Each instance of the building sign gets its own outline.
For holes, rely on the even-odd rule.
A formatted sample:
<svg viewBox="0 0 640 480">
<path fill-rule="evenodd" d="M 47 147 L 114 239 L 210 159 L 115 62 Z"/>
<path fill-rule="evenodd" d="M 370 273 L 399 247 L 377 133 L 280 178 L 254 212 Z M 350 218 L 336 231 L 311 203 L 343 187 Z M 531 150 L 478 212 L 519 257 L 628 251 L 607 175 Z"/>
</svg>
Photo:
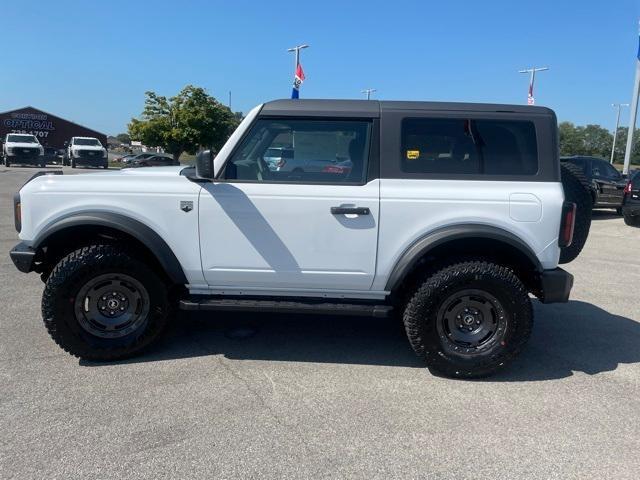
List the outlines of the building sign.
<svg viewBox="0 0 640 480">
<path fill-rule="evenodd" d="M 48 138 L 49 132 L 55 130 L 55 128 L 52 121 L 48 119 L 48 114 L 32 113 L 22 113 L 12 112 L 9 118 L 4 118 L 3 123 L 4 127 L 12 133 L 26 133 L 34 135 L 40 138 Z"/>
<path fill-rule="evenodd" d="M 7 133 L 16 133 L 31 134 L 36 136 L 42 145 L 58 149 L 62 149 L 65 145 L 72 137 L 77 136 L 93 137 L 98 139 L 107 148 L 107 136 L 104 134 L 53 115 L 36 109 L 32 107 L 26 107 L 21 109 L 0 113 L 0 140 L 3 140 Z"/>
</svg>

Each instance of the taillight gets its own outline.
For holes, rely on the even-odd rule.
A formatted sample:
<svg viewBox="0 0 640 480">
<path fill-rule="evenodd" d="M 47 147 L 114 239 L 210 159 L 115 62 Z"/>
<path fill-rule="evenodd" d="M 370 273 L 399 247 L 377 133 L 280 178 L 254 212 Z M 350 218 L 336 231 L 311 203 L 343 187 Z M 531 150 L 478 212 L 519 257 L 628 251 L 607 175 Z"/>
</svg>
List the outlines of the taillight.
<svg viewBox="0 0 640 480">
<path fill-rule="evenodd" d="M 278 168 L 282 168 L 286 164 L 286 160 L 282 159 L 281 159 L 276 163 L 276 167 Z"/>
<path fill-rule="evenodd" d="M 632 189 L 632 185 L 631 181 L 629 181 L 623 190 L 624 194 L 628 194 L 631 193 Z"/>
<path fill-rule="evenodd" d="M 572 202 L 564 202 L 562 209 L 562 216 L 558 243 L 560 247 L 567 247 L 571 245 L 573 238 L 575 224 L 576 210 L 576 204 Z"/>
</svg>

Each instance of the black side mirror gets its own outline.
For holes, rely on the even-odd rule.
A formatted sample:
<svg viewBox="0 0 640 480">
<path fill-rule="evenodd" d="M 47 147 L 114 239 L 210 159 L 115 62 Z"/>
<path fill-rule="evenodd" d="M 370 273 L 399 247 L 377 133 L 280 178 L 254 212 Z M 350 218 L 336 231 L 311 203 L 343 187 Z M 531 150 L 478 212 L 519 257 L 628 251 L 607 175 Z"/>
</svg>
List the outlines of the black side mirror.
<svg viewBox="0 0 640 480">
<path fill-rule="evenodd" d="M 212 150 L 205 150 L 197 154 L 196 160 L 196 174 L 198 178 L 208 179 L 212 180 L 214 176 L 214 156 Z"/>
</svg>

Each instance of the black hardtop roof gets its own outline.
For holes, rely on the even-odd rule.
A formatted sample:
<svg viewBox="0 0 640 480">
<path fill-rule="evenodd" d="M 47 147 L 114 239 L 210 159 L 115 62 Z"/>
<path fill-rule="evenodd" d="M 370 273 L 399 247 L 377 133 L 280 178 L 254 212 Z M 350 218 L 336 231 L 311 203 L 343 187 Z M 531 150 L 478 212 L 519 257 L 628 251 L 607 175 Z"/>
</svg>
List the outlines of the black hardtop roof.
<svg viewBox="0 0 640 480">
<path fill-rule="evenodd" d="M 265 103 L 260 113 L 264 115 L 305 116 L 372 117 L 379 117 L 381 111 L 413 110 L 430 111 L 505 112 L 532 114 L 550 114 L 555 116 L 554 112 L 549 108 L 537 106 L 454 102 L 404 101 L 356 100 L 309 99 L 280 99 Z"/>
</svg>

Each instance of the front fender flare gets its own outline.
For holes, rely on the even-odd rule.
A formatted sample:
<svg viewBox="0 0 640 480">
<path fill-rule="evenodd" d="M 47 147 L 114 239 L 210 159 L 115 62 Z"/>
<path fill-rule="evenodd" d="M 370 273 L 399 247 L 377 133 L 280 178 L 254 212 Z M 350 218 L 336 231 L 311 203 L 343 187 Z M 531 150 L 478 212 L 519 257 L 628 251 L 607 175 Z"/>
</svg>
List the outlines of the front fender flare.
<svg viewBox="0 0 640 480">
<path fill-rule="evenodd" d="M 537 271 L 541 272 L 543 268 L 539 260 L 531 248 L 515 235 L 501 228 L 480 224 L 464 225 L 454 225 L 437 229 L 420 238 L 407 248 L 396 263 L 390 275 L 385 288 L 386 291 L 392 291 L 399 286 L 407 274 L 411 272 L 420 259 L 431 250 L 438 246 L 450 241 L 468 238 L 475 238 L 492 239 L 506 243 L 522 252 L 532 263 Z"/>
<path fill-rule="evenodd" d="M 45 227 L 33 240 L 32 247 L 36 250 L 45 243 L 50 236 L 64 229 L 80 226 L 102 226 L 123 232 L 135 238 L 149 249 L 174 284 L 187 284 L 186 276 L 179 261 L 171 249 L 160 235 L 151 228 L 143 223 L 128 216 L 112 212 L 94 211 L 83 211 L 74 213 L 61 217 Z"/>
</svg>

